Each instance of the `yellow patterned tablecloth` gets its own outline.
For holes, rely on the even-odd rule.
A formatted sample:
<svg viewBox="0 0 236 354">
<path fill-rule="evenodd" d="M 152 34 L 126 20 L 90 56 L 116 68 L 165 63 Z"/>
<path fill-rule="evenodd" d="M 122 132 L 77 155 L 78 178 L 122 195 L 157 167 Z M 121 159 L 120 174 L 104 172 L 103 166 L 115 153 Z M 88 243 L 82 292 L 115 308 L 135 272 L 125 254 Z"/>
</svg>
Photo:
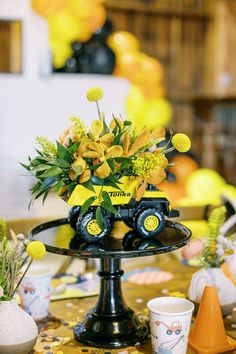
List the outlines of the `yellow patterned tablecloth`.
<svg viewBox="0 0 236 354">
<path fill-rule="evenodd" d="M 52 302 L 50 308 L 52 315 L 61 320 L 61 324 L 56 328 L 52 329 L 51 327 L 56 326 L 53 322 L 48 324 L 49 329 L 45 329 L 40 333 L 37 344 L 33 353 L 58 354 L 81 354 L 85 353 L 90 354 L 140 354 L 152 354 L 150 340 L 149 338 L 145 344 L 133 347 L 118 349 L 115 350 L 94 348 L 83 345 L 73 339 L 73 325 L 82 320 L 86 313 L 97 302 L 97 297 L 91 297 L 69 300 L 64 300 Z M 122 282 L 123 293 L 126 303 L 137 313 L 146 313 L 146 303 L 151 299 L 158 296 L 163 295 L 163 290 L 171 292 L 178 291 L 186 293 L 190 281 L 191 275 L 197 270 L 195 268 L 183 265 L 178 261 L 174 255 L 170 254 L 157 256 L 157 262 L 148 265 L 158 267 L 165 271 L 173 272 L 173 279 L 164 283 L 153 285 L 137 285 L 126 282 Z M 227 333 L 236 339 L 236 330 L 232 330 Z M 188 349 L 188 354 L 193 353 L 192 349 Z"/>
</svg>

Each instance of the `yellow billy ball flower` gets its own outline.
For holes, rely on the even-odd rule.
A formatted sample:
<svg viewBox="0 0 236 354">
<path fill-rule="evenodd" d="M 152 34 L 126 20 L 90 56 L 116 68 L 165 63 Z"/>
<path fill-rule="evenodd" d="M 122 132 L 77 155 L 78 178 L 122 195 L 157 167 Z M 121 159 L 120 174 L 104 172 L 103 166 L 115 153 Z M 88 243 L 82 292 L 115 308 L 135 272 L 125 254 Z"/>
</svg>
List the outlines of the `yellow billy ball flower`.
<svg viewBox="0 0 236 354">
<path fill-rule="evenodd" d="M 92 102 L 99 101 L 103 96 L 103 91 L 98 87 L 93 87 L 88 90 L 86 95 L 88 100 Z"/>
<path fill-rule="evenodd" d="M 172 143 L 175 149 L 180 152 L 185 152 L 189 150 L 190 150 L 191 146 L 191 142 L 188 136 L 182 133 L 178 133 L 174 135 L 172 139 Z"/>
<path fill-rule="evenodd" d="M 33 259 L 41 259 L 45 256 L 46 250 L 46 249 L 43 243 L 39 241 L 31 241 L 27 246 L 26 251 L 29 256 Z"/>
</svg>

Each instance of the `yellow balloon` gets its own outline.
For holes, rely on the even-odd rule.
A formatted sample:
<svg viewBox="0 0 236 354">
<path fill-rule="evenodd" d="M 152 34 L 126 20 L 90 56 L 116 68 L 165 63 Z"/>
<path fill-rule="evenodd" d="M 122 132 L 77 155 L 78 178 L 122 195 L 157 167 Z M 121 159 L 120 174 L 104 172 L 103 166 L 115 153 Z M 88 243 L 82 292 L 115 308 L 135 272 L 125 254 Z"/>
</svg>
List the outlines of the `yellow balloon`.
<svg viewBox="0 0 236 354">
<path fill-rule="evenodd" d="M 70 16 L 77 19 L 82 20 L 86 20 L 90 18 L 95 9 L 95 7 L 98 3 L 98 1 L 96 0 L 67 0 L 66 10 L 69 15 Z"/>
<path fill-rule="evenodd" d="M 155 129 L 158 126 L 167 126 L 169 123 L 172 117 L 173 113 L 172 107 L 169 101 L 163 98 L 159 98 L 161 99 L 151 99 L 145 100 L 143 104 L 138 113 L 134 116 L 133 117 L 133 122 L 137 130 L 141 130 L 144 125 L 146 126 L 151 130 Z"/>
<path fill-rule="evenodd" d="M 138 73 L 137 74 L 137 79 L 139 84 L 147 86 L 152 86 L 161 85 L 159 84 L 163 81 L 164 75 L 164 69 L 162 65 L 158 60 L 143 53 L 140 53 L 139 59 L 140 61 L 140 69 Z"/>
<path fill-rule="evenodd" d="M 132 85 L 130 90 L 127 96 L 126 101 L 126 111 L 128 115 L 128 118 L 131 119 L 137 115 L 143 104 L 145 100 L 145 98 L 140 87 L 135 85 Z"/>
<path fill-rule="evenodd" d="M 205 168 L 201 168 L 193 172 L 188 178 L 186 182 L 186 191 L 188 196 L 196 201 L 200 201 L 206 204 L 220 204 L 220 198 L 221 192 L 225 185 L 225 181 L 215 170 Z"/>
<path fill-rule="evenodd" d="M 103 26 L 106 20 L 106 11 L 103 5 L 96 5 L 90 16 L 87 21 L 89 27 L 92 33 L 96 32 L 99 29 Z"/>
<path fill-rule="evenodd" d="M 44 17 L 47 17 L 56 15 L 64 9 L 67 0 L 31 0 L 31 5 L 33 10 L 38 14 Z"/>
<path fill-rule="evenodd" d="M 165 96 L 166 92 L 166 90 L 163 84 L 159 84 L 151 86 L 152 85 L 148 85 L 144 82 L 145 83 L 140 84 L 140 86 L 145 97 L 148 98 L 162 98 Z"/>
<path fill-rule="evenodd" d="M 53 64 L 56 69 L 59 68 L 63 67 L 63 66 L 68 58 L 72 55 L 72 50 L 70 45 L 68 44 L 70 43 L 61 42 L 51 41 L 50 45 L 53 53 Z"/>
<path fill-rule="evenodd" d="M 109 36 L 108 40 L 108 44 L 113 50 L 116 54 L 126 53 L 128 52 L 139 51 L 139 47 L 140 48 L 138 39 L 131 33 L 126 31 L 116 31 Z"/>
<path fill-rule="evenodd" d="M 91 27 L 87 21 L 81 21 L 83 20 L 79 21 L 78 22 L 79 25 L 78 28 L 77 38 L 76 39 L 81 42 L 85 42 L 89 40 L 91 37 L 93 33 L 93 30 L 92 32 Z"/>
<path fill-rule="evenodd" d="M 140 62 L 139 60 L 140 52 L 123 52 L 125 53 L 121 53 L 117 54 L 116 59 L 116 66 L 114 71 L 114 75 L 127 78 L 132 84 L 136 84 L 137 82 L 137 76 L 140 69 Z"/>
<path fill-rule="evenodd" d="M 49 21 L 49 27 L 50 39 L 54 41 L 63 42 L 71 42 L 77 39 L 80 32 L 83 31 L 83 24 L 77 20 L 76 20 L 69 16 L 64 12 L 62 12 L 56 16 L 50 17 L 48 21 Z"/>
</svg>

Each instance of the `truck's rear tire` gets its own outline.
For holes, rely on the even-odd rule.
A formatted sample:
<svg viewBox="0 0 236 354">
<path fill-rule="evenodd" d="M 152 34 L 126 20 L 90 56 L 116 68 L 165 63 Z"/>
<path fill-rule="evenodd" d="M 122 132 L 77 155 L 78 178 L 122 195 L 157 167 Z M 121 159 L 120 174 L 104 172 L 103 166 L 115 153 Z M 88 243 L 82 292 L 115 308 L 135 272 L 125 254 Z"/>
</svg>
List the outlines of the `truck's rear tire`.
<svg viewBox="0 0 236 354">
<path fill-rule="evenodd" d="M 76 226 L 76 228 L 80 235 L 88 242 L 96 242 L 105 238 L 109 233 L 111 229 L 111 222 L 109 218 L 107 216 L 103 218 L 103 229 L 100 228 L 98 224 L 96 219 L 96 215 L 95 211 L 91 211 L 84 213 L 78 220 Z"/>
<path fill-rule="evenodd" d="M 80 206 L 75 206 L 71 208 L 68 215 L 68 220 L 71 226 L 74 230 L 78 230 L 76 228 L 76 226 L 79 216 L 81 208 Z"/>
<path fill-rule="evenodd" d="M 155 236 L 159 234 L 164 228 L 166 224 L 165 218 L 163 213 L 155 208 L 145 208 L 143 209 L 142 209 L 135 215 L 134 220 L 134 228 L 138 234 L 145 238 L 150 238 Z"/>
</svg>

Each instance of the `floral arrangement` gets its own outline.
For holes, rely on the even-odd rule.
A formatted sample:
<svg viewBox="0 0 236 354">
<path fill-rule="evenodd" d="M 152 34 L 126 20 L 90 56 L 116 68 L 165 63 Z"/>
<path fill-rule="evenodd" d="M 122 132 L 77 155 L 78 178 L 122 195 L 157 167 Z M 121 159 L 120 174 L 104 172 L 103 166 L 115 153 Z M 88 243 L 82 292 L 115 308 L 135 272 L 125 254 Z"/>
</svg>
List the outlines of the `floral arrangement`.
<svg viewBox="0 0 236 354">
<path fill-rule="evenodd" d="M 33 241 L 31 242 L 22 234 L 15 235 L 14 231 L 10 230 L 11 239 L 9 240 L 7 236 L 8 234 L 6 221 L 0 217 L 0 302 L 10 300 L 12 299 L 22 280 L 29 268 L 31 264 L 34 259 L 42 259 L 44 256 L 46 251 L 45 247 L 42 243 L 38 241 Z M 22 267 L 26 267 L 23 273 L 22 271 Z"/>
<path fill-rule="evenodd" d="M 221 206 L 214 209 L 209 216 L 208 221 L 208 233 L 207 237 L 205 241 L 199 240 L 193 240 L 182 250 L 182 254 L 185 259 L 193 259 L 195 264 L 203 266 L 208 268 L 211 267 L 219 267 L 225 262 L 230 262 L 231 259 L 236 252 L 236 233 L 229 236 L 226 236 L 221 233 L 221 229 L 225 221 L 226 217 L 226 210 L 225 206 Z"/>
<path fill-rule="evenodd" d="M 72 117 L 70 125 L 57 140 L 56 144 L 43 137 L 36 137 L 37 150 L 37 156 L 33 158 L 29 157 L 29 165 L 21 164 L 30 174 L 35 176 L 37 181 L 31 190 L 33 200 L 43 196 L 43 202 L 47 197 L 49 192 L 53 190 L 67 202 L 76 185 L 80 184 L 94 192 L 94 185 L 111 186 L 119 189 L 120 179 L 125 176 L 134 176 L 137 182 L 134 199 L 140 200 L 143 195 L 148 183 L 156 186 L 166 178 L 166 168 L 170 165 L 166 157 L 167 153 L 175 149 L 181 152 L 189 151 L 191 144 L 190 139 L 184 134 L 170 132 L 170 137 L 163 147 L 159 144 L 165 140 L 166 132 L 164 128 L 158 127 L 152 131 L 144 127 L 140 132 L 136 132 L 132 122 L 113 116 L 109 126 L 97 102 L 103 97 L 102 89 L 95 87 L 87 91 L 87 100 L 96 103 L 99 119 L 93 121 L 90 129 L 86 128 L 83 122 L 77 117 Z M 105 209 L 116 214 L 116 209 L 112 204 L 108 193 L 101 188 L 99 195 L 88 198 L 80 211 L 84 213 L 97 198 L 98 204 L 96 216 L 101 215 L 101 210 Z"/>
</svg>

